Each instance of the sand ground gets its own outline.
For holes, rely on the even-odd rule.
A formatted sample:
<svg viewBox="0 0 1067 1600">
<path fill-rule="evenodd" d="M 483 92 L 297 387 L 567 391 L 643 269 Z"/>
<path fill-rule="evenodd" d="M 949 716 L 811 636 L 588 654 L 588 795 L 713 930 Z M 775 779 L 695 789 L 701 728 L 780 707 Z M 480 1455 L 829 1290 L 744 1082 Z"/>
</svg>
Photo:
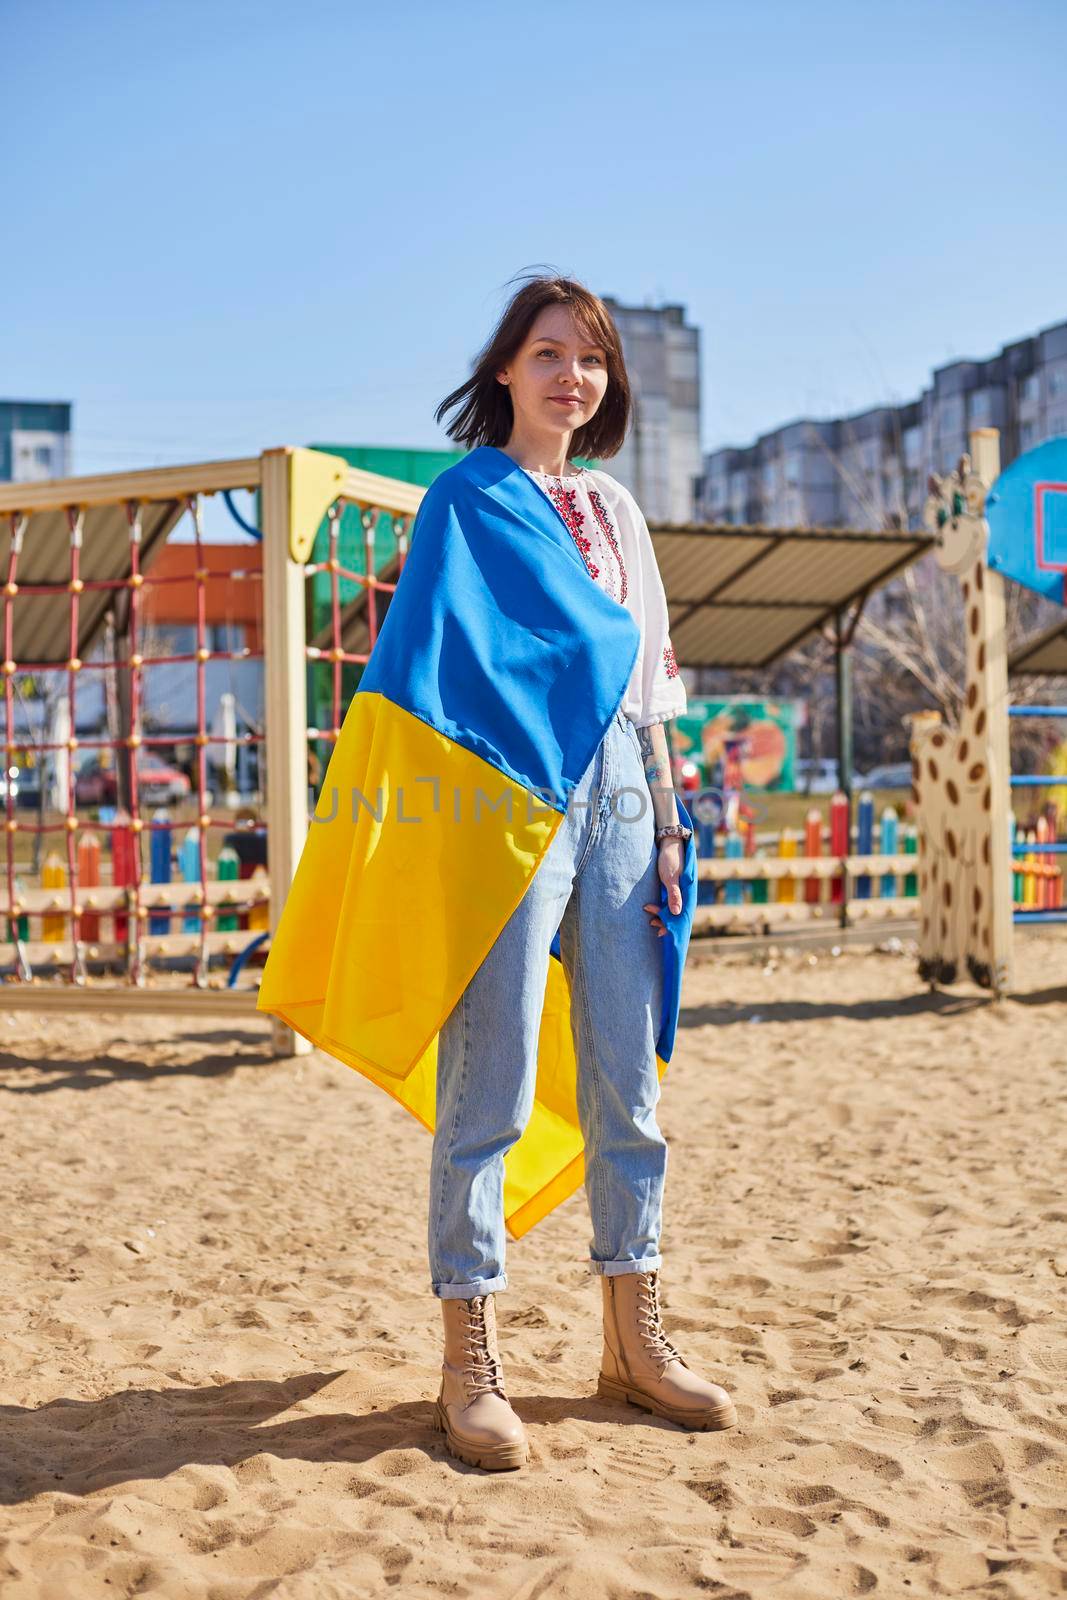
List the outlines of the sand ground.
<svg viewBox="0 0 1067 1600">
<path fill-rule="evenodd" d="M 431 1139 L 402 1109 L 360 1077 L 321 1057 L 272 1062 L 265 1018 L 232 1029 L 209 1020 L 34 1019 L 0 1010 L 0 1229 L 5 1265 L 0 1321 L 0 1592 L 5 1600 L 93 1600 L 118 1596 L 293 1597 L 666 1597 L 705 1594 L 720 1600 L 1053 1596 L 1067 1591 L 1067 941 L 1033 933 L 1021 943 L 1017 996 L 996 1008 L 974 990 L 928 996 L 907 953 L 695 953 L 687 970 L 682 1030 L 659 1110 L 670 1147 L 662 1281 L 666 1328 L 692 1363 L 735 1395 L 739 1427 L 701 1435 L 596 1398 L 600 1289 L 590 1272 L 584 1191 L 508 1250 L 509 1290 L 497 1298 L 506 1379 L 533 1442 L 530 1466 L 518 1473 L 486 1474 L 453 1461 L 430 1422 L 438 1375 L 440 1311 L 427 1286 L 424 1219 Z"/>
</svg>

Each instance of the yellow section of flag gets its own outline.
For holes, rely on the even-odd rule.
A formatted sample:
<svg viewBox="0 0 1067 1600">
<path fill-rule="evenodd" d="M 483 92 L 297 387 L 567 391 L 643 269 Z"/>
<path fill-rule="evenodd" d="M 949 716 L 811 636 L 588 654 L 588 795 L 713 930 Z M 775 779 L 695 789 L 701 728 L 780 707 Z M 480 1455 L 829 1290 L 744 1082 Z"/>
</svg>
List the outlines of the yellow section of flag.
<svg viewBox="0 0 1067 1600">
<path fill-rule="evenodd" d="M 256 1008 L 278 1016 L 320 1048 L 383 1088 L 431 1131 L 435 1128 L 437 1034 L 528 888 L 564 817 L 532 792 L 381 694 L 368 691 L 353 696 L 328 768 L 308 835 L 266 962 Z M 577 1189 L 584 1179 L 583 1142 L 577 1107 L 577 1071 L 571 1023 L 570 989 L 562 963 L 552 958 L 539 1039 L 534 1109 L 527 1127 L 505 1158 L 505 1220 L 517 1238 Z"/>
</svg>

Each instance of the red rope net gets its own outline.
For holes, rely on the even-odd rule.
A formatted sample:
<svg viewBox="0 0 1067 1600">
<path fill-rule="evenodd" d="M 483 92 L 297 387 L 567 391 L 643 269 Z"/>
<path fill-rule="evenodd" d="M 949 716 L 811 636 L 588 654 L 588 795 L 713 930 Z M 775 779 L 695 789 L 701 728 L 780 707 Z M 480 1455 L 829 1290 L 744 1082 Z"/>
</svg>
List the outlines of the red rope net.
<svg viewBox="0 0 1067 1600">
<path fill-rule="evenodd" d="M 153 588 L 190 582 L 190 574 L 141 571 L 143 504 L 125 501 L 128 553 L 125 576 L 93 579 L 82 576 L 85 509 L 68 507 L 69 563 L 67 573 L 44 582 L 19 581 L 29 518 L 12 514 L 4 594 L 5 828 L 6 945 L 0 945 L 0 969 L 28 983 L 42 969 L 78 985 L 87 983 L 90 965 L 121 973 L 129 984 L 142 986 L 153 971 L 192 958 L 192 985 L 207 987 L 212 960 L 230 966 L 231 983 L 246 958 L 264 958 L 269 922 L 265 811 L 267 742 L 263 725 L 242 733 L 209 732 L 206 669 L 209 661 L 264 661 L 263 650 L 211 648 L 207 593 L 212 579 L 258 584 L 255 610 L 263 639 L 262 570 L 212 566 L 203 536 L 201 495 L 183 501 L 193 527 L 195 604 L 194 649 L 183 653 L 145 653 L 144 644 Z M 304 646 L 310 668 L 330 665 L 329 727 L 308 727 L 308 740 L 337 741 L 345 709 L 346 667 L 364 665 L 379 634 L 381 604 L 394 590 L 406 557 L 410 518 L 387 515 L 386 549 L 379 535 L 384 513 L 372 507 L 356 506 L 362 531 L 360 570 L 340 561 L 341 501 L 327 512 L 326 560 L 305 564 L 306 577 L 329 574 L 329 643 Z M 194 771 L 188 805 L 160 815 L 145 787 L 138 753 L 189 742 L 189 733 L 144 732 L 146 673 L 161 665 L 191 664 L 195 667 Z M 16 660 L 15 608 L 30 596 L 68 599 L 67 660 Z M 30 673 L 64 675 L 69 731 L 65 737 L 21 737 L 16 714 L 16 679 Z M 237 816 L 216 806 L 209 783 L 208 747 L 255 746 L 259 793 Z M 58 808 L 45 806 L 44 761 L 38 819 L 19 814 L 13 763 L 31 747 L 42 757 L 64 751 L 65 789 Z M 120 736 L 77 737 L 78 683 L 83 672 L 103 673 L 120 707 Z M 82 660 L 78 654 L 84 596 L 106 590 L 113 598 L 112 618 L 125 603 L 112 655 Z M 117 810 L 94 817 L 80 792 L 74 754 L 89 750 L 109 755 L 115 771 Z M 239 860 L 211 848 L 212 833 L 233 833 L 237 830 L 262 842 Z M 40 859 L 49 836 L 64 835 L 61 851 Z M 348 648 L 349 635 L 365 648 Z M 352 597 L 341 598 L 345 580 Z"/>
</svg>

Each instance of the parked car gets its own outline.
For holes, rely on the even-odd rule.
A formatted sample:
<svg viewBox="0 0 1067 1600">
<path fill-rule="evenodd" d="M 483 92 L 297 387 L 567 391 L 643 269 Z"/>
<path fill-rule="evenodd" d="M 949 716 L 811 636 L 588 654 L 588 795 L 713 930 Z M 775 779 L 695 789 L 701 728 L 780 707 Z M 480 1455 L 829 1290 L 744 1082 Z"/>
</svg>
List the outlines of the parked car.
<svg viewBox="0 0 1067 1600">
<path fill-rule="evenodd" d="M 875 789 L 887 789 L 910 788 L 913 777 L 910 761 L 877 766 L 861 777 L 857 777 L 856 788 Z"/>
<path fill-rule="evenodd" d="M 140 798 L 147 804 L 165 804 L 175 802 L 189 795 L 191 791 L 190 780 L 184 772 L 151 754 L 142 754 L 137 761 L 137 777 Z M 115 767 L 104 767 L 98 757 L 93 757 L 82 766 L 75 779 L 75 803 L 88 806 L 111 805 L 117 804 L 117 776 Z"/>
<path fill-rule="evenodd" d="M 795 791 L 810 794 L 832 794 L 838 789 L 838 764 L 836 758 L 801 758 L 794 763 Z"/>
</svg>

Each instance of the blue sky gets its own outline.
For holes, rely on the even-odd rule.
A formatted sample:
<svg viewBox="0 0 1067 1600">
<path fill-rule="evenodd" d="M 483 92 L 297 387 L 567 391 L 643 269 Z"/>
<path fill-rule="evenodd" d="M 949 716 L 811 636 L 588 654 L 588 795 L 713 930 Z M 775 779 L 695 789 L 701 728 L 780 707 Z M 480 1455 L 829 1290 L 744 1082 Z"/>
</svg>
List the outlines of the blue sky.
<svg viewBox="0 0 1067 1600">
<path fill-rule="evenodd" d="M 929 0 L 876 7 L 854 3 L 557 3 L 244 4 L 244 0 L 0 0 L 6 139 L 0 397 L 73 399 L 78 473 L 227 456 L 316 439 L 429 447 L 450 443 L 431 415 L 441 397 L 463 379 L 506 299 L 509 277 L 532 266 L 560 270 L 629 303 L 681 301 L 702 331 L 703 446 L 742 442 L 798 415 L 830 415 L 916 394 L 936 364 L 976 356 L 1067 316 L 1067 147 L 1063 66 L 1067 27 L 1064 0 Z"/>
</svg>

